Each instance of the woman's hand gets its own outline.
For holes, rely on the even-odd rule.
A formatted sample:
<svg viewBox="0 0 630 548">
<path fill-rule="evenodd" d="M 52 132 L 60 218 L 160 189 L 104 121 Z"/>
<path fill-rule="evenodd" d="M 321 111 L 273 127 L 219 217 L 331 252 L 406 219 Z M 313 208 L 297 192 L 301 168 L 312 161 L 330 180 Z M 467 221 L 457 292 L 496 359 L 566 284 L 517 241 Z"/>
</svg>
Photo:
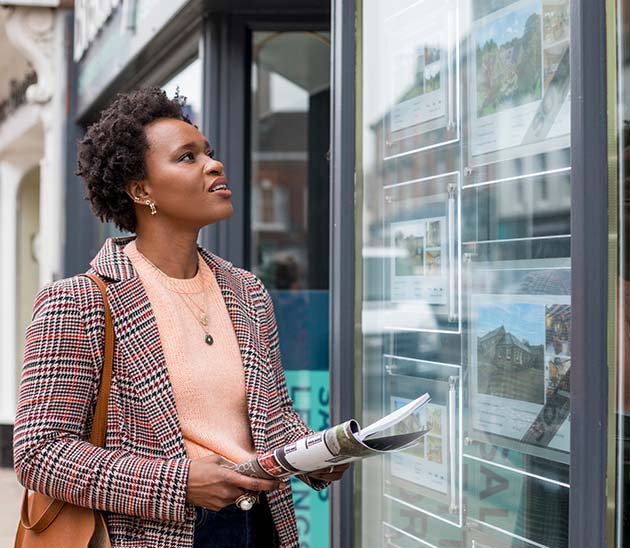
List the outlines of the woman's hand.
<svg viewBox="0 0 630 548">
<path fill-rule="evenodd" d="M 215 511 L 234 503 L 237 498 L 246 492 L 256 493 L 262 491 L 271 491 L 288 487 L 289 485 L 277 480 L 269 480 L 253 478 L 240 474 L 230 469 L 230 463 L 216 454 L 192 460 L 190 464 L 187 486 L 187 502 L 199 506 Z"/>
<path fill-rule="evenodd" d="M 350 464 L 342 464 L 311 472 L 306 475 L 310 478 L 325 481 L 336 481 L 340 479 L 348 468 L 349 468 Z"/>
</svg>

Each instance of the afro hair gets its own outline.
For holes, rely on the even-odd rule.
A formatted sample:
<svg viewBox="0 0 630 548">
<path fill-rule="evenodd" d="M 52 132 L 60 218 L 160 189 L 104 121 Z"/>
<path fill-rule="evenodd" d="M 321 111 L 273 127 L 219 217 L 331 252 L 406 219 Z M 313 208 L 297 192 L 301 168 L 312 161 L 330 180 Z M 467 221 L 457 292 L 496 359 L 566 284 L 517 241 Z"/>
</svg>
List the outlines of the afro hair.
<svg viewBox="0 0 630 548">
<path fill-rule="evenodd" d="M 145 156 L 149 147 L 144 130 L 145 126 L 158 119 L 165 118 L 177 119 L 192 124 L 184 110 L 186 98 L 176 93 L 172 99 L 160 88 L 152 87 L 140 89 L 126 94 L 118 94 L 115 100 L 101 114 L 99 120 L 91 125 L 78 146 L 78 167 L 77 174 L 83 178 L 86 190 L 86 199 L 90 201 L 93 213 L 103 222 L 112 222 L 120 229 L 130 232 L 136 232 L 136 218 L 132 201 L 126 192 L 126 186 L 131 181 L 146 178 L 146 167 Z"/>
</svg>

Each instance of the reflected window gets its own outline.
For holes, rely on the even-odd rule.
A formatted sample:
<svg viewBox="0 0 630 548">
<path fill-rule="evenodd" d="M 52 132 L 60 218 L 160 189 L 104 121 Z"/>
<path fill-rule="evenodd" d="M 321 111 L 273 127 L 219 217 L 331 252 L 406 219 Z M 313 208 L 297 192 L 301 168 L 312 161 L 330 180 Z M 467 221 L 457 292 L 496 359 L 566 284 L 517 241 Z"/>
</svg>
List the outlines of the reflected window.
<svg viewBox="0 0 630 548">
<path fill-rule="evenodd" d="M 269 288 L 326 289 L 328 285 L 328 165 L 327 158 L 328 142 L 330 45 L 327 33 L 303 32 L 253 32 L 252 94 L 251 163 L 251 268 Z"/>
<path fill-rule="evenodd" d="M 192 61 L 180 71 L 169 79 L 162 87 L 166 92 L 169 97 L 173 97 L 177 92 L 186 97 L 185 113 L 197 127 L 201 127 L 202 107 L 202 67 L 200 59 L 197 58 Z"/>
</svg>

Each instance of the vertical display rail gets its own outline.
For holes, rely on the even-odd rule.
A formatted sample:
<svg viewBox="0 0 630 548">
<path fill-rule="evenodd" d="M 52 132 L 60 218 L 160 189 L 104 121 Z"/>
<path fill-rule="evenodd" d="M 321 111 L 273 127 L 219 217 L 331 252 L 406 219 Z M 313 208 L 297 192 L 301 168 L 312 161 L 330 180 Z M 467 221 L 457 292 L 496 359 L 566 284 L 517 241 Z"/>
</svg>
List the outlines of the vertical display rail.
<svg viewBox="0 0 630 548">
<path fill-rule="evenodd" d="M 459 461 L 457 453 L 458 449 L 456 442 L 456 422 L 458 417 L 456 411 L 457 411 L 456 398 L 456 385 L 459 379 L 452 376 L 449 379 L 448 405 L 449 409 L 449 452 L 450 492 L 451 498 L 449 511 L 454 514 L 459 508 L 458 503 L 456 479 L 457 468 Z"/>
<path fill-rule="evenodd" d="M 453 58 L 453 48 L 449 47 L 447 49 L 447 61 L 448 65 L 447 69 L 448 81 L 448 94 L 449 98 L 448 111 L 448 119 L 447 126 L 448 130 L 452 130 L 456 127 L 455 110 L 454 98 L 455 92 L 455 81 L 453 73 L 454 69 Z M 456 26 L 451 15 L 448 19 L 448 35 L 450 40 L 453 40 Z"/>
<path fill-rule="evenodd" d="M 449 184 L 448 189 L 448 209 L 447 213 L 448 219 L 448 242 L 449 288 L 449 312 L 448 319 L 450 323 L 454 322 L 458 319 L 457 310 L 458 295 L 456 291 L 456 281 L 455 258 L 456 253 L 455 213 L 455 203 L 457 192 L 457 185 L 453 184 Z"/>
</svg>

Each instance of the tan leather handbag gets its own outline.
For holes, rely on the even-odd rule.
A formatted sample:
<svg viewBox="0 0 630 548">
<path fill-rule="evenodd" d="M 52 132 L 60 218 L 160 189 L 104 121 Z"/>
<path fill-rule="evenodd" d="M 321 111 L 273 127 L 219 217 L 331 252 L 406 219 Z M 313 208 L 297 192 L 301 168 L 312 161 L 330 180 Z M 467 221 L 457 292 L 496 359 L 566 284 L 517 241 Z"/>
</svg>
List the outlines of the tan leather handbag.
<svg viewBox="0 0 630 548">
<path fill-rule="evenodd" d="M 26 488 L 22 502 L 21 515 L 15 540 L 14 548 L 112 548 L 103 515 L 98 511 L 73 505 L 36 492 L 29 493 Z M 106 285 L 97 275 L 83 274 L 97 284 L 102 293 L 105 313 L 105 356 L 90 441 L 95 446 L 104 447 L 107 419 L 107 409 L 111 383 L 114 347 L 114 330 L 106 292 Z"/>
</svg>

